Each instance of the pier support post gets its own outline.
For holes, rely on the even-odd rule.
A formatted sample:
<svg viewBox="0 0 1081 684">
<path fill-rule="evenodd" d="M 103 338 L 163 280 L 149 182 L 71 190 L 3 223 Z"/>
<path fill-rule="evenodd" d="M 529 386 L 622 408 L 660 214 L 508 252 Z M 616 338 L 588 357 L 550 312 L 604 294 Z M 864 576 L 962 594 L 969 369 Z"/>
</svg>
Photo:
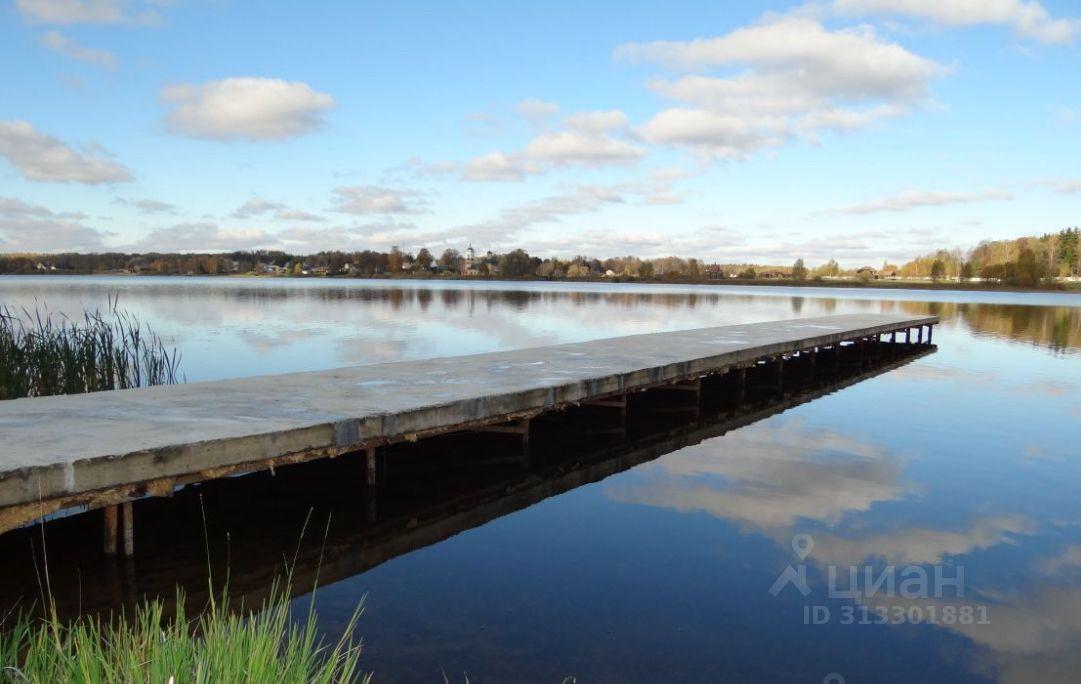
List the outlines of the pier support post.
<svg viewBox="0 0 1081 684">
<path fill-rule="evenodd" d="M 375 446 L 371 446 L 365 449 L 365 482 L 366 518 L 368 522 L 374 522 L 377 518 L 378 505 L 377 496 L 377 491 L 379 472 L 378 464 L 380 459 Z"/>
<path fill-rule="evenodd" d="M 932 340 L 933 326 L 929 325 L 928 327 L 927 340 L 927 344 L 931 346 Z"/>
<path fill-rule="evenodd" d="M 365 449 L 365 461 L 366 485 L 371 488 L 377 485 L 377 462 L 376 447 L 372 446 Z"/>
<path fill-rule="evenodd" d="M 679 401 L 676 406 L 666 406 L 654 408 L 654 412 L 661 413 L 689 413 L 696 419 L 700 418 L 702 391 L 702 382 L 700 377 L 695 379 L 673 382 L 654 387 L 655 391 L 665 391 L 678 392 L 685 395 L 689 394 L 694 403 L 688 404 Z"/>
<path fill-rule="evenodd" d="M 695 379 L 677 382 L 659 387 L 661 389 L 692 392 L 697 394 L 701 394 L 701 381 L 700 377 Z"/>
<path fill-rule="evenodd" d="M 530 418 L 523 418 L 508 424 L 482 426 L 474 429 L 478 432 L 497 433 L 519 435 L 523 446 L 528 446 L 531 420 Z"/>
<path fill-rule="evenodd" d="M 741 367 L 736 372 L 737 394 L 737 403 L 742 404 L 746 401 L 747 370 L 746 367 Z"/>
<path fill-rule="evenodd" d="M 816 375 L 816 358 L 818 354 L 818 348 L 816 347 L 809 352 L 809 378 L 812 383 L 815 379 Z"/>
<path fill-rule="evenodd" d="M 618 396 L 602 399 L 591 400 L 583 402 L 581 405 L 611 408 L 617 409 L 620 418 L 625 418 L 627 414 L 628 398 L 628 394 L 623 394 Z"/>
<path fill-rule="evenodd" d="M 133 503 L 129 501 L 122 504 L 122 526 L 123 548 L 124 556 L 129 558 L 134 555 L 134 528 Z"/>
<path fill-rule="evenodd" d="M 118 505 L 107 506 L 103 509 L 104 527 L 104 552 L 108 555 L 115 555 L 117 551 L 118 527 Z"/>
</svg>

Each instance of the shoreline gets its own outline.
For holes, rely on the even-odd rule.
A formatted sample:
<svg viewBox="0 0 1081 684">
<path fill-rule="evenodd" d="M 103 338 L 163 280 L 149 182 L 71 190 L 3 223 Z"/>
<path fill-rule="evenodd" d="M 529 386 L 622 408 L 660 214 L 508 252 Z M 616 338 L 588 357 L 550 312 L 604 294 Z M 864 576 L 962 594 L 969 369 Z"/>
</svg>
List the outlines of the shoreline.
<svg viewBox="0 0 1081 684">
<path fill-rule="evenodd" d="M 526 282 L 657 285 L 780 287 L 834 289 L 949 291 L 1081 294 L 1081 283 L 1059 283 L 1052 287 L 1026 287 L 1004 284 L 912 281 L 908 280 L 876 280 L 867 282 L 835 280 L 814 280 L 760 279 L 752 280 L 735 278 L 722 280 L 704 279 L 671 279 L 655 278 L 645 279 L 628 277 L 560 278 L 522 277 L 517 278 L 434 275 L 424 276 L 413 274 L 394 276 L 384 274 L 360 276 L 348 275 L 278 275 L 245 273 L 237 274 L 144 274 L 117 271 L 88 273 L 80 272 L 0 273 L 0 276 L 31 277 L 93 276 L 186 278 L 191 277 L 224 278 L 243 278 L 277 280 L 376 280 L 380 281 L 521 283 Z"/>
</svg>

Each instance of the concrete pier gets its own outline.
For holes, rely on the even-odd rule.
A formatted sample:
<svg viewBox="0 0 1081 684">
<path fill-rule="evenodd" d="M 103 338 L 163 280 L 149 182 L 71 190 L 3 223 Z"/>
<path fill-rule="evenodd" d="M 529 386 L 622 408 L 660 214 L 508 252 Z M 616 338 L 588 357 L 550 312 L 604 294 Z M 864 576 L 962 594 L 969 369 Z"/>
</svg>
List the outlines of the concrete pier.
<svg viewBox="0 0 1081 684">
<path fill-rule="evenodd" d="M 267 474 L 209 482 L 193 490 L 179 491 L 173 500 L 151 499 L 135 503 L 143 528 L 154 531 L 140 543 L 138 563 L 118 565 L 94 552 L 92 515 L 60 519 L 48 533 L 51 603 L 62 616 L 110 613 L 120 605 L 133 609 L 131 596 L 158 595 L 168 600 L 183 585 L 190 612 L 198 612 L 208 602 L 208 566 L 218 578 L 228 577 L 229 596 L 245 605 L 257 605 L 280 577 L 283 552 L 291 557 L 292 589 L 299 592 L 345 580 L 389 560 L 561 494 L 692 445 L 712 439 L 883 374 L 933 353 L 933 348 L 913 346 L 862 370 L 853 367 L 844 373 L 787 372 L 784 396 L 766 391 L 746 402 L 735 401 L 738 376 L 709 378 L 704 382 L 701 414 L 659 412 L 669 401 L 687 400 L 686 392 L 659 394 L 650 401 L 633 401 L 633 421 L 628 430 L 598 438 L 602 429 L 583 426 L 615 423 L 619 408 L 583 403 L 579 408 L 547 414 L 535 420 L 534 458 L 528 468 L 490 466 L 490 455 L 479 445 L 490 438 L 462 433 L 453 438 L 378 448 L 380 456 L 404 460 L 400 472 L 373 490 L 356 487 L 367 461 L 363 453 Z M 41 534 L 26 528 L 0 537 L 0 558 L 8 559 L 0 576 L 0 614 L 38 587 L 33 549 Z M 513 451 L 513 437 L 501 440 Z M 443 459 L 452 461 L 450 478 Z"/>
<path fill-rule="evenodd" d="M 0 533 L 70 507 L 101 508 L 148 496 L 168 496 L 181 485 L 356 451 L 367 451 L 388 444 L 447 433 L 502 425 L 528 442 L 528 420 L 541 413 L 584 402 L 619 399 L 630 393 L 670 386 L 691 387 L 701 377 L 754 367 L 759 362 L 778 363 L 797 352 L 833 347 L 900 331 L 918 330 L 918 341 L 939 321 L 937 317 L 911 317 L 883 314 L 856 314 L 659 333 L 468 356 L 350 367 L 331 370 L 78 395 L 0 401 Z M 122 534 L 126 552 L 131 548 L 127 507 Z"/>
</svg>

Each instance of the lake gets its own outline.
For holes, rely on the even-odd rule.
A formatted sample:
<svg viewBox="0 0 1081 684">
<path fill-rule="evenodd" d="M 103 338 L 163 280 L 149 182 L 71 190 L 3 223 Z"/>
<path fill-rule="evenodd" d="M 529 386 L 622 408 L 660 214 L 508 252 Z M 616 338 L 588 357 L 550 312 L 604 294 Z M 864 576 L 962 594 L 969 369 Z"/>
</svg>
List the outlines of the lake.
<svg viewBox="0 0 1081 684">
<path fill-rule="evenodd" d="M 181 369 L 189 382 L 510 349 L 649 332 L 844 313 L 881 312 L 939 315 L 934 352 L 836 384 L 808 388 L 797 402 L 765 398 L 742 413 L 726 409 L 692 424 L 655 416 L 634 427 L 635 439 L 594 434 L 604 420 L 568 420 L 550 429 L 552 457 L 543 468 L 483 467 L 477 457 L 504 449 L 494 442 L 447 439 L 429 449 L 407 444 L 389 460 L 388 483 L 374 512 L 362 503 L 345 458 L 189 489 L 172 499 L 143 501 L 140 554 L 119 571 L 96 556 L 95 515 L 67 517 L 44 527 L 53 583 L 71 585 L 79 607 L 120 605 L 143 593 L 169 593 L 178 580 L 197 595 L 210 566 L 243 592 L 257 597 L 284 564 L 295 568 L 298 616 L 307 609 L 312 581 L 321 622 L 332 637 L 363 599 L 364 666 L 384 682 L 443 681 L 499 682 L 746 681 L 1077 681 L 1081 671 L 1081 294 L 718 286 L 282 279 L 0 276 L 0 303 L 75 314 L 106 305 L 111 295 L 182 352 Z M 42 537 L 41 528 L 6 535 L 0 599 L 38 595 L 26 549 Z"/>
</svg>

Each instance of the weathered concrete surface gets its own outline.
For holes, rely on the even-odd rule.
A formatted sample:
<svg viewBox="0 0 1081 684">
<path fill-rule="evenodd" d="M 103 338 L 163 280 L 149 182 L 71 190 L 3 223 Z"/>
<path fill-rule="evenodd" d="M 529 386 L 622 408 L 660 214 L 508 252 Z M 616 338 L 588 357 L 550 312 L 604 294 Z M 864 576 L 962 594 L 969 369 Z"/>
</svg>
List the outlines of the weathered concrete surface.
<svg viewBox="0 0 1081 684">
<path fill-rule="evenodd" d="M 0 508 L 164 478 L 175 477 L 302 452 L 337 449 L 493 419 L 721 370 L 760 358 L 916 326 L 938 324 L 937 317 L 909 317 L 881 314 L 857 314 L 641 335 L 478 355 L 340 368 L 331 370 L 78 395 L 0 401 Z"/>
</svg>

